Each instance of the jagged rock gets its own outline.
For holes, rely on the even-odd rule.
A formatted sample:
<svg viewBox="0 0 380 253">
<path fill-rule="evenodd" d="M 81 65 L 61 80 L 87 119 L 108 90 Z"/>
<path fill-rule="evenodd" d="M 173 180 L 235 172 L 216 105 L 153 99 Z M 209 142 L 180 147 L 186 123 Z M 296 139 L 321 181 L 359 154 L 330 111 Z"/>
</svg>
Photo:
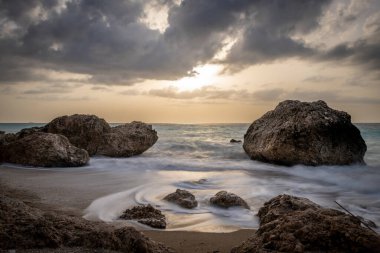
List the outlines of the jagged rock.
<svg viewBox="0 0 380 253">
<path fill-rule="evenodd" d="M 152 129 L 152 126 L 141 122 L 137 122 L 136 121 L 118 126 L 112 128 L 110 132 L 106 133 L 103 138 L 103 143 L 99 146 L 96 154 L 114 157 L 127 157 L 141 154 L 154 145 L 158 138 L 156 131 Z"/>
<path fill-rule="evenodd" d="M 54 212 L 46 212 L 28 205 L 22 201 L 9 197 L 5 195 L 2 188 L 0 194 L 0 249 L 6 250 L 15 249 L 20 252 L 24 249 L 36 249 L 36 253 L 41 248 L 50 248 L 51 250 L 64 247 L 71 249 L 74 247 L 82 247 L 84 252 L 97 252 L 103 249 L 113 250 L 119 252 L 138 253 L 142 252 L 147 253 L 158 252 L 156 253 L 173 252 L 166 247 L 148 238 L 134 228 L 126 227 L 116 229 L 103 223 L 92 222 L 76 217 Z M 79 250 L 75 252 L 83 252 Z"/>
<path fill-rule="evenodd" d="M 231 251 L 233 253 L 264 252 L 296 252 L 300 253 L 305 252 L 332 252 L 336 253 L 351 252 L 380 252 L 380 237 L 374 232 L 361 226 L 360 222 L 357 218 L 333 209 L 323 208 L 307 199 L 295 197 L 287 195 L 280 195 L 263 204 L 265 205 L 257 212 L 260 219 L 260 227 L 253 236 Z"/>
<path fill-rule="evenodd" d="M 15 163 L 25 165 L 49 167 L 59 167 L 82 166 L 88 163 L 89 157 L 87 151 L 78 148 L 72 145 L 67 138 L 61 135 L 39 132 L 35 132 L 18 139 L 13 139 L 9 142 L 4 142 L 4 144 L 0 145 L 1 160 L 5 162 Z"/>
<path fill-rule="evenodd" d="M 61 134 L 67 137 L 73 145 L 87 150 L 90 155 L 101 155 L 115 157 L 127 157 L 141 154 L 154 145 L 158 138 L 155 130 L 153 130 L 151 125 L 148 125 L 142 122 L 133 122 L 117 126 L 111 128 L 107 122 L 103 119 L 101 119 L 94 115 L 80 115 L 76 114 L 71 116 L 64 116 L 56 118 L 44 127 L 44 131 L 51 133 L 56 133 Z"/>
<path fill-rule="evenodd" d="M 366 151 L 366 145 L 360 134 L 360 131 L 352 124 L 350 115 L 345 112 L 334 110 L 328 107 L 324 101 L 319 101 L 310 103 L 297 101 L 288 100 L 280 103 L 273 111 L 269 111 L 260 118 L 252 123 L 244 137 L 244 142 L 243 147 L 245 151 L 251 159 L 278 164 L 289 165 L 299 164 L 312 165 L 345 165 L 355 163 L 364 163 L 363 157 Z"/>
<path fill-rule="evenodd" d="M 131 209 L 127 209 L 120 217 L 120 219 L 131 220 L 136 220 L 140 223 L 156 228 L 162 229 L 166 228 L 166 219 L 165 215 L 162 214 L 161 211 L 156 209 L 149 204 L 148 205 L 136 206 Z"/>
<path fill-rule="evenodd" d="M 195 198 L 195 196 L 188 191 L 179 189 L 176 189 L 176 191 L 164 197 L 164 200 L 174 203 L 184 208 L 186 208 L 191 209 L 197 207 L 198 203 Z"/>
<path fill-rule="evenodd" d="M 31 134 L 38 132 L 42 132 L 44 131 L 44 127 L 30 127 L 32 128 L 27 128 L 23 129 L 17 133 L 15 135 L 17 139 L 19 139 Z"/>
<path fill-rule="evenodd" d="M 232 139 L 231 138 L 230 143 L 240 143 L 243 141 L 239 140 Z"/>
<path fill-rule="evenodd" d="M 63 116 L 56 118 L 49 123 L 44 127 L 44 131 L 51 133 L 60 134 L 66 136 L 70 141 L 74 145 L 80 148 L 87 150 L 90 156 L 91 156 L 96 154 L 99 146 L 103 143 L 103 136 L 111 131 L 111 127 L 109 125 L 105 120 L 98 117 L 94 115 L 86 115 L 77 114 L 69 116 Z"/>
<path fill-rule="evenodd" d="M 210 203 L 219 207 L 226 208 L 239 206 L 248 209 L 250 209 L 247 203 L 240 197 L 233 193 L 230 193 L 226 191 L 219 191 L 214 197 L 210 198 Z"/>
</svg>

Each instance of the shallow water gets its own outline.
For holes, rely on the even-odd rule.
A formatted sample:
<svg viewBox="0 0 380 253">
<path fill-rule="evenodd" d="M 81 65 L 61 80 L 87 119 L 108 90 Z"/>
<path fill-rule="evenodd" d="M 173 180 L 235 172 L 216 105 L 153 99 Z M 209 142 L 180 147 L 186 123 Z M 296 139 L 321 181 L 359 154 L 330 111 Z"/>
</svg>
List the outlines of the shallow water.
<svg viewBox="0 0 380 253">
<path fill-rule="evenodd" d="M 94 200 L 86 210 L 84 217 L 88 219 L 98 219 L 110 222 L 117 221 L 117 217 L 127 208 L 139 204 L 152 204 L 164 212 L 168 219 L 168 230 L 182 230 L 224 232 L 245 228 L 258 228 L 258 220 L 255 215 L 264 202 L 277 195 L 283 193 L 306 197 L 324 206 L 340 209 L 333 201 L 337 201 L 355 214 L 372 220 L 380 226 L 380 124 L 357 124 L 368 147 L 365 159 L 367 165 L 309 167 L 305 166 L 286 167 L 267 164 L 250 160 L 244 153 L 241 143 L 229 144 L 231 138 L 242 140 L 248 124 L 188 125 L 158 124 L 153 126 L 158 131 L 159 139 L 155 145 L 141 156 L 121 159 L 98 157 L 92 158 L 87 167 L 66 169 L 58 168 L 52 170 L 64 170 L 75 176 L 83 172 L 89 175 L 116 175 L 118 181 L 126 184 L 125 190 Z M 209 205 L 208 199 L 221 189 L 233 192 L 245 199 L 250 206 L 251 210 L 239 208 L 221 209 Z M 161 200 L 166 195 L 177 188 L 186 189 L 192 192 L 199 202 L 198 207 L 192 210 L 185 209 Z M 13 131 L 20 130 L 13 127 Z"/>
</svg>

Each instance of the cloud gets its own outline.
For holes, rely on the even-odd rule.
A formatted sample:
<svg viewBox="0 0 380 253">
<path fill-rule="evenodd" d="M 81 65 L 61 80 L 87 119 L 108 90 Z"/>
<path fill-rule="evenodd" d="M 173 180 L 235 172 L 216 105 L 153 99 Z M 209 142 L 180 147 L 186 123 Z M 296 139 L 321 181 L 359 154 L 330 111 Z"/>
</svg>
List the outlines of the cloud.
<svg viewBox="0 0 380 253">
<path fill-rule="evenodd" d="M 375 71 L 379 66 L 379 15 L 369 15 L 367 20 L 362 25 L 367 35 L 354 42 L 345 41 L 332 48 L 322 49 L 302 39 L 319 29 L 321 19 L 333 0 L 296 0 L 292 1 L 272 0 L 184 0 L 180 2 L 172 0 L 113 0 L 103 1 L 81 0 L 14 0 L 0 2 L 0 83 L 4 84 L 33 81 L 52 81 L 51 77 L 39 74 L 38 70 L 44 69 L 51 72 L 63 72 L 88 76 L 83 82 L 96 84 L 133 85 L 146 79 L 174 80 L 191 74 L 195 66 L 213 61 L 215 56 L 226 46 L 226 39 L 232 38 L 236 41 L 231 47 L 222 63 L 232 68 L 241 69 L 246 66 L 265 63 L 295 57 L 317 61 L 344 61 L 361 65 Z M 345 22 L 357 22 L 364 14 L 366 1 L 357 1 L 338 16 Z M 162 10 L 166 11 L 167 20 L 163 29 L 159 30 L 151 27 L 146 20 L 148 12 L 160 5 Z"/>
</svg>

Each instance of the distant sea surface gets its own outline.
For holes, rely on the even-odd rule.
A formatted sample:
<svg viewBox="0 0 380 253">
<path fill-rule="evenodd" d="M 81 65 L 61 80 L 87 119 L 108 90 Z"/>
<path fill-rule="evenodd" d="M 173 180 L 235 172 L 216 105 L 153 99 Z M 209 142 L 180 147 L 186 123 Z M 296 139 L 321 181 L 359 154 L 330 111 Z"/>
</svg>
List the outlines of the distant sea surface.
<svg viewBox="0 0 380 253">
<path fill-rule="evenodd" d="M 74 176 L 80 173 L 90 176 L 94 174 L 117 175 L 118 180 L 128 182 L 125 191 L 115 193 L 95 200 L 85 211 L 85 219 L 99 219 L 110 222 L 115 221 L 125 208 L 138 204 L 151 204 L 159 207 L 168 216 L 168 230 L 183 230 L 225 232 L 245 228 L 258 228 L 258 220 L 255 215 L 264 202 L 277 195 L 284 193 L 308 198 L 323 206 L 339 209 L 333 201 L 338 201 L 355 214 L 371 220 L 380 225 L 380 124 L 355 124 L 360 130 L 368 148 L 365 158 L 367 165 L 335 166 L 324 166 L 312 167 L 300 165 L 289 167 L 267 164 L 250 160 L 244 152 L 241 143 L 229 144 L 230 139 L 242 140 L 249 124 L 221 124 L 199 125 L 153 124 L 154 129 L 158 132 L 159 139 L 153 147 L 140 156 L 128 158 L 117 158 L 95 157 L 91 158 L 89 165 L 81 168 L 53 168 L 48 170 L 65 170 Z M 246 199 L 252 210 L 247 210 L 239 208 L 221 209 L 209 205 L 208 199 L 220 190 L 230 191 Z M 199 206 L 192 210 L 183 209 L 161 200 L 167 194 L 173 192 L 176 188 L 187 189 L 195 195 L 199 202 Z M 45 125 L 32 123 L 0 124 L 0 130 L 8 132 L 16 132 L 24 128 Z"/>
</svg>

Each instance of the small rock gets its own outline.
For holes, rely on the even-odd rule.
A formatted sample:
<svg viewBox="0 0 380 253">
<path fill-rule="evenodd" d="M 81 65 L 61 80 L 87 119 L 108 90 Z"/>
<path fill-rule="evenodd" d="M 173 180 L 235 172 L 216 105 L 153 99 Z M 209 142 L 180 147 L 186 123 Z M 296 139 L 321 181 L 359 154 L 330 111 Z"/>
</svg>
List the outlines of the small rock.
<svg viewBox="0 0 380 253">
<path fill-rule="evenodd" d="M 136 206 L 131 209 L 127 209 L 120 217 L 120 219 L 131 220 L 136 220 L 140 223 L 150 226 L 154 228 L 165 229 L 166 227 L 166 219 L 165 215 L 162 214 L 160 210 L 155 209 L 154 207 L 149 204 L 148 205 Z"/>
<path fill-rule="evenodd" d="M 247 203 L 240 197 L 233 193 L 230 193 L 226 191 L 219 191 L 214 197 L 210 198 L 210 203 L 217 206 L 224 208 L 234 207 L 235 206 L 239 206 L 248 209 L 250 209 Z"/>
<path fill-rule="evenodd" d="M 182 207 L 185 208 L 191 209 L 197 207 L 198 203 L 196 200 L 194 195 L 189 192 L 185 190 L 177 189 L 176 192 L 170 194 L 166 196 L 165 196 L 164 200 L 177 204 Z"/>
<path fill-rule="evenodd" d="M 0 131 L 0 135 L 4 135 L 5 133 L 5 131 Z"/>
<path fill-rule="evenodd" d="M 239 140 L 232 139 L 231 138 L 230 143 L 240 143 L 243 141 Z"/>
</svg>

